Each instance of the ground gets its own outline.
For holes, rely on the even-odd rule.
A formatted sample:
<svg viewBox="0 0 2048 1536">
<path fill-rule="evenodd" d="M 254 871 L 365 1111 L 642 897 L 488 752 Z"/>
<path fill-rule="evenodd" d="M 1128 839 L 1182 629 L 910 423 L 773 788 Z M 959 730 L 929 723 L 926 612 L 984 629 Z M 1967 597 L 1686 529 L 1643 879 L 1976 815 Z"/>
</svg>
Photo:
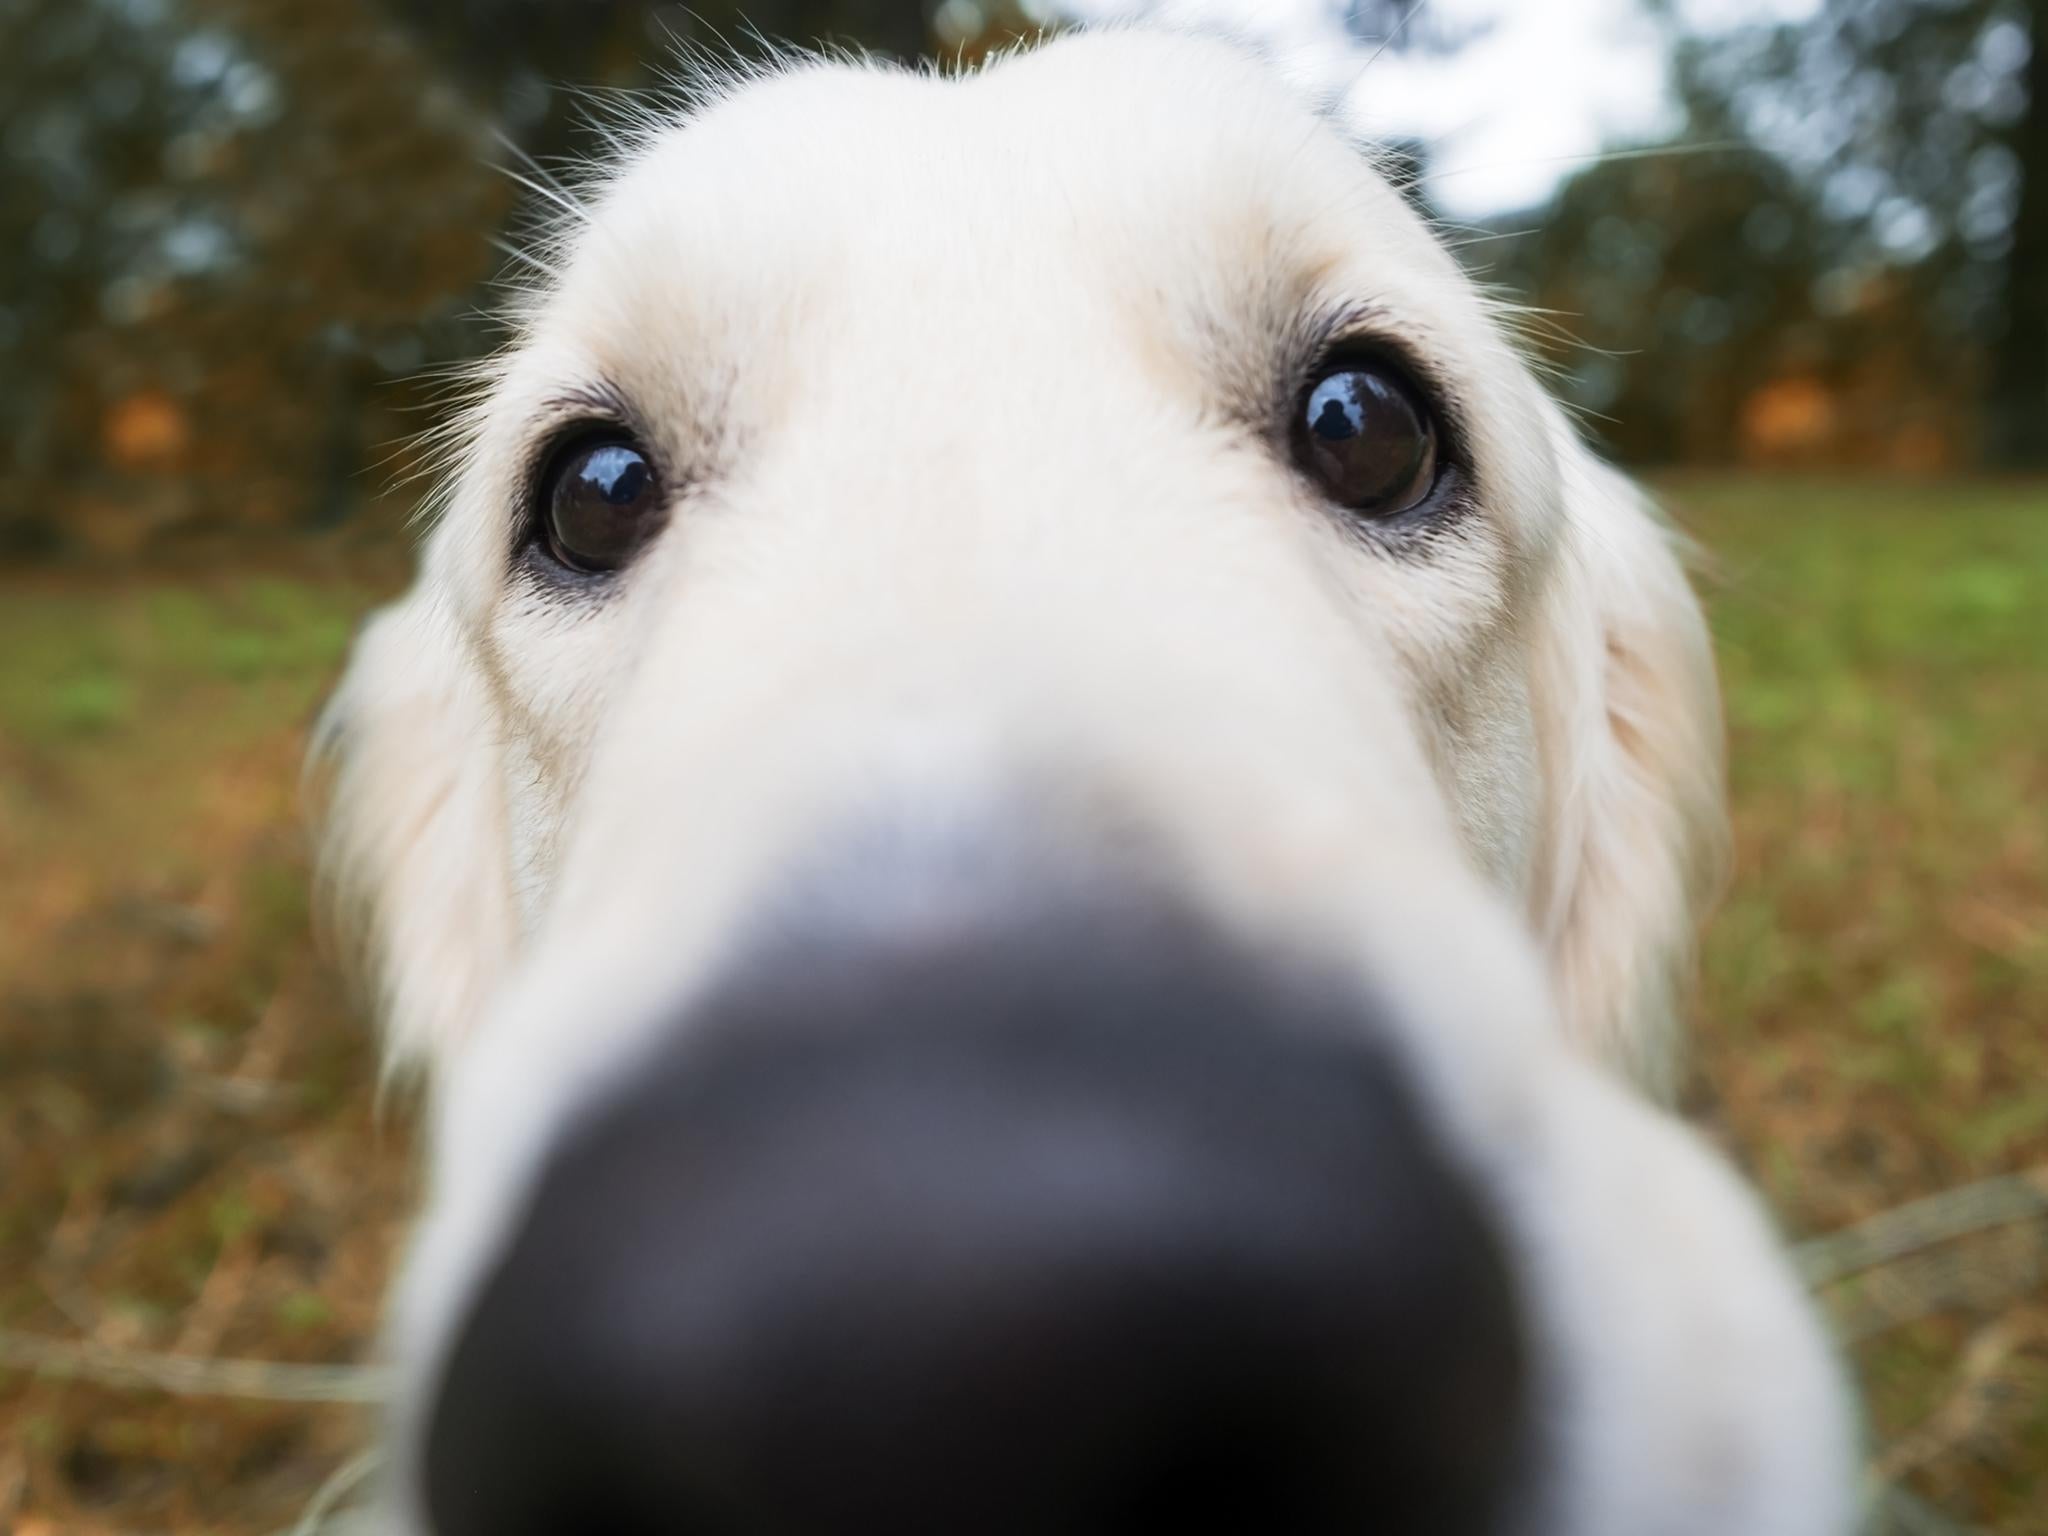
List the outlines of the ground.
<svg viewBox="0 0 2048 1536">
<path fill-rule="evenodd" d="M 286 1531 L 367 1440 L 361 1408 L 278 1396 L 335 1389 L 327 1379 L 271 1372 L 237 1396 L 172 1394 L 147 1384 L 170 1357 L 330 1365 L 363 1359 L 414 1187 L 406 1094 L 379 1092 L 370 1035 L 310 936 L 296 775 L 305 732 L 360 611 L 403 578 L 394 556 L 322 547 L 147 571 L 0 573 L 0 1297 L 0 1359 L 58 1340 L 90 1347 L 0 1374 L 0 1527 L 23 1535 Z M 1705 946 L 1688 1107 L 1758 1179 L 1793 1237 L 1819 1236 L 1996 1174 L 2048 1169 L 2048 487 L 1681 480 L 1663 489 L 1699 542 L 1729 698 L 1738 870 Z M 1875 1471 L 1911 1495 L 1893 1510 L 1898 1529 L 2048 1534 L 2048 1225 L 2035 1219 L 1920 1249 L 1826 1292 L 1867 1393 Z"/>
</svg>

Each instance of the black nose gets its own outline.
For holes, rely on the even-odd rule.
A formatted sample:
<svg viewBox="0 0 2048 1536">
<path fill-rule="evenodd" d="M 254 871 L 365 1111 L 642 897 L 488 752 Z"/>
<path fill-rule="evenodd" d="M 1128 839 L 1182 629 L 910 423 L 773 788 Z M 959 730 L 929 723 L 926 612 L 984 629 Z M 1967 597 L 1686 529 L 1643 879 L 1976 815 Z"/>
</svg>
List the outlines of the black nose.
<svg viewBox="0 0 2048 1536">
<path fill-rule="evenodd" d="M 1525 1425 L 1521 1330 L 1500 1243 L 1354 1001 L 1178 919 L 1112 917 L 897 952 L 826 953 L 751 967 L 682 1023 L 625 1088 L 564 1137 L 460 1331 L 428 1421 L 425 1502 L 437 1536 L 671 1532 L 688 1536 L 1185 1536 L 1189 1532 L 1434 1536 L 1490 1531 L 1516 1476 Z"/>
</svg>

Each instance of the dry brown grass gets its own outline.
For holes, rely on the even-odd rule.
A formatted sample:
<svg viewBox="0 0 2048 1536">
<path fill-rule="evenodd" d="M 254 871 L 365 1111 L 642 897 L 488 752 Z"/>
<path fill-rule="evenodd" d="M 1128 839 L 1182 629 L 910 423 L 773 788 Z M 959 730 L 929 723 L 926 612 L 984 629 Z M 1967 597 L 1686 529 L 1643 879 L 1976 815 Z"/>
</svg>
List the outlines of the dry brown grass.
<svg viewBox="0 0 2048 1536">
<path fill-rule="evenodd" d="M 234 577 L 10 581 L 0 597 L 0 868 L 8 872 L 0 947 L 0 1327 L 37 1338 L 91 1341 L 103 1350 L 322 1364 L 353 1361 L 365 1352 L 412 1187 L 403 1113 L 375 1114 L 371 1044 L 306 934 L 306 864 L 294 797 L 304 727 L 369 589 L 359 577 L 284 580 L 240 572 Z M 364 1440 L 360 1410 L 339 1405 L 191 1394 L 0 1370 L 0 1530 L 81 1532 L 268 1531 L 292 1526 L 314 1488 Z"/>
</svg>

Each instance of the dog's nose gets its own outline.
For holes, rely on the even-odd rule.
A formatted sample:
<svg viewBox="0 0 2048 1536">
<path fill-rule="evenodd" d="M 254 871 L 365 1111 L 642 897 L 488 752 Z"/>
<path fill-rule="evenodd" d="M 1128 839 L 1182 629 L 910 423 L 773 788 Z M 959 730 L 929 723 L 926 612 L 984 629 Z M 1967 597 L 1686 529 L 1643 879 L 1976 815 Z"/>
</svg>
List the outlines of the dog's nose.
<svg viewBox="0 0 2048 1536">
<path fill-rule="evenodd" d="M 564 1136 L 458 1333 L 427 1420 L 423 1493 L 436 1536 L 676 1532 L 694 1536 L 1142 1536 L 1195 1533 L 1491 1532 L 1515 1481 L 1525 1439 L 1523 1339 L 1502 1243 L 1355 1001 L 1185 922 L 1108 918 L 928 944 L 765 955 L 693 1010 L 619 1090 Z"/>
</svg>

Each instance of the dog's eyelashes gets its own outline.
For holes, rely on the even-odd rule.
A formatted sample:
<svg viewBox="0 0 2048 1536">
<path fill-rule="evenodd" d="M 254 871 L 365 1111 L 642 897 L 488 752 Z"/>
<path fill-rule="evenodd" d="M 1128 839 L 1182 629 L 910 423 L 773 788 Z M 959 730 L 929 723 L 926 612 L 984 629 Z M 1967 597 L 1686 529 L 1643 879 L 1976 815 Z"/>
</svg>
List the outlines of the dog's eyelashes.
<svg viewBox="0 0 2048 1536">
<path fill-rule="evenodd" d="M 1294 449 L 1301 467 L 1332 501 L 1362 516 L 1382 518 L 1410 510 L 1429 496 L 1438 479 L 1438 434 L 1433 414 L 1414 386 L 1390 365 L 1374 361 L 1340 361 L 1323 366 L 1301 399 L 1294 428 Z"/>
<path fill-rule="evenodd" d="M 569 440 L 551 456 L 539 485 L 537 530 L 554 560 L 574 570 L 595 574 L 618 570 L 659 530 L 662 504 L 659 482 L 649 455 L 628 437 L 614 433 L 585 435 Z"/>
</svg>

